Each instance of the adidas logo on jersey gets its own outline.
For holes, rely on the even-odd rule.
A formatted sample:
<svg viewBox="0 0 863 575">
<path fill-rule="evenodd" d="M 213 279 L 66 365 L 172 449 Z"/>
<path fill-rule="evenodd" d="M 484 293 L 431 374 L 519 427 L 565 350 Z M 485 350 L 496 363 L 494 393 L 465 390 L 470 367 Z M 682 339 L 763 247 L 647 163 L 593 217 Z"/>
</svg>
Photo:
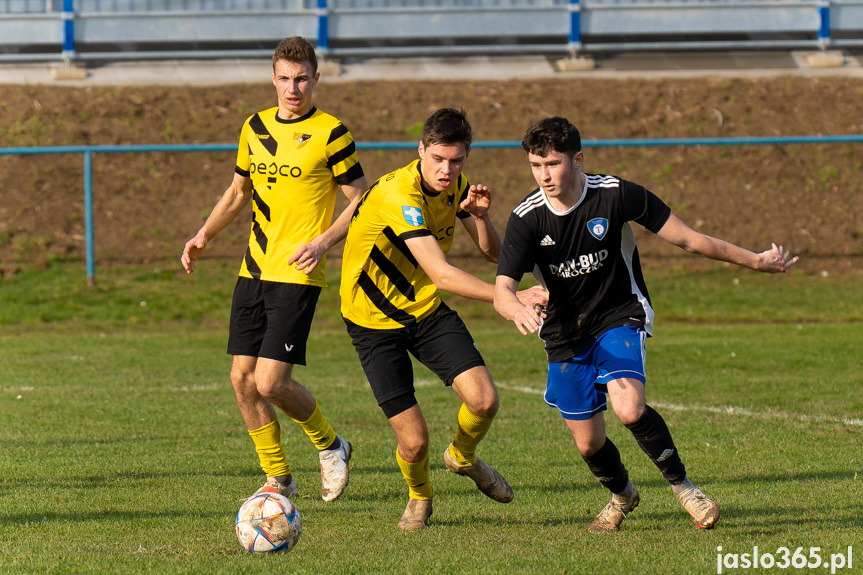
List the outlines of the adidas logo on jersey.
<svg viewBox="0 0 863 575">
<path fill-rule="evenodd" d="M 548 235 L 547 235 L 540 241 L 540 246 L 549 246 L 556 245 L 555 241 Z"/>
</svg>

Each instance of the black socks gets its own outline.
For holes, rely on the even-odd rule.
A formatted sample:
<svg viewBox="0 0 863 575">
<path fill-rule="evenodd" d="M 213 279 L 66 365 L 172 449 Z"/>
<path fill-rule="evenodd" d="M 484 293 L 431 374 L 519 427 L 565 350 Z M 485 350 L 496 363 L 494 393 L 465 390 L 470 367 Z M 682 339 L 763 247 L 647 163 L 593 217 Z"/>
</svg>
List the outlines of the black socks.
<svg viewBox="0 0 863 575">
<path fill-rule="evenodd" d="M 667 481 L 674 483 L 684 480 L 686 476 L 685 467 L 678 454 L 669 430 L 662 417 L 649 406 L 645 406 L 645 411 L 642 417 L 636 422 L 626 426 L 632 433 L 637 443 L 653 462 Z"/>
<path fill-rule="evenodd" d="M 591 471 L 601 484 L 613 493 L 621 493 L 626 487 L 629 480 L 627 471 L 622 463 L 619 451 L 610 439 L 606 438 L 605 444 L 596 452 L 589 456 L 581 456 Z"/>
</svg>

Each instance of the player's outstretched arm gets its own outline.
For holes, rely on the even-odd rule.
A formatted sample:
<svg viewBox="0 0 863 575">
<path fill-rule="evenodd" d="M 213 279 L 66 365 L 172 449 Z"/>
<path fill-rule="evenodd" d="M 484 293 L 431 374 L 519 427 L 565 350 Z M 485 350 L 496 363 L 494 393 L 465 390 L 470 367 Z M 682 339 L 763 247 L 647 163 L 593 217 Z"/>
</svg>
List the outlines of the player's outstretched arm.
<svg viewBox="0 0 863 575">
<path fill-rule="evenodd" d="M 673 213 L 658 233 L 660 237 L 688 252 L 697 254 L 712 259 L 737 264 L 758 271 L 768 273 L 784 273 L 800 260 L 797 256 L 791 258 L 790 253 L 781 246 L 773 244 L 771 249 L 760 253 L 756 253 L 719 239 L 694 231 L 678 218 Z"/>
<path fill-rule="evenodd" d="M 350 202 L 328 229 L 311 241 L 298 247 L 289 260 L 288 265 L 296 264 L 296 269 L 308 275 L 316 268 L 328 250 L 346 237 L 351 219 L 367 187 L 366 179 L 364 176 L 348 184 L 339 186 Z"/>
<path fill-rule="evenodd" d="M 185 244 L 183 253 L 181 257 L 181 262 L 188 275 L 194 271 L 195 262 L 203 251 L 209 241 L 230 223 L 248 202 L 251 197 L 251 179 L 235 173 L 231 184 L 223 194 L 204 224 L 194 237 Z"/>
<path fill-rule="evenodd" d="M 484 258 L 489 262 L 497 263 L 500 253 L 502 243 L 501 236 L 488 215 L 491 199 L 490 189 L 483 185 L 471 185 L 466 198 L 460 205 L 461 209 L 471 214 L 471 218 L 462 219 L 461 222 Z"/>
<path fill-rule="evenodd" d="M 450 264 L 435 237 L 428 235 L 406 239 L 405 243 L 413 256 L 438 289 L 471 299 L 488 302 L 492 302 L 494 295 L 494 286 Z"/>
<path fill-rule="evenodd" d="M 404 241 L 411 253 L 438 289 L 471 299 L 493 303 L 496 287 L 448 263 L 444 253 L 433 236 L 428 235 L 408 239 Z M 523 304 L 531 306 L 535 304 L 543 307 L 547 305 L 548 295 L 544 288 L 539 285 L 528 289 L 519 291 L 516 296 Z"/>
</svg>

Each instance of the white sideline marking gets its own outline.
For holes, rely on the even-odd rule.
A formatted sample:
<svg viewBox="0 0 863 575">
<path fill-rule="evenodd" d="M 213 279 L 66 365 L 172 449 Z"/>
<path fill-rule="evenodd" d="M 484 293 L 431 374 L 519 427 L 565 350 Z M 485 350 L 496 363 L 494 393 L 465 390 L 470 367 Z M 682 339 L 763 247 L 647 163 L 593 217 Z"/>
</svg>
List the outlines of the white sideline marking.
<svg viewBox="0 0 863 575">
<path fill-rule="evenodd" d="M 175 392 L 209 391 L 222 389 L 225 385 L 218 383 L 212 383 L 210 384 L 199 384 L 179 386 L 172 386 L 167 388 L 168 391 Z M 23 386 L 19 387 L 12 387 L 0 388 L 0 392 L 8 393 L 23 392 L 42 391 L 43 388 L 38 388 L 31 386 Z M 148 388 L 141 388 L 142 391 L 162 391 L 163 387 L 150 387 Z"/>
<path fill-rule="evenodd" d="M 204 391 L 208 391 L 221 389 L 224 385 L 217 383 L 213 383 L 209 384 L 200 384 L 180 386 L 173 386 L 169 388 L 170 391 L 177 392 Z"/>
<path fill-rule="evenodd" d="M 741 407 L 731 406 L 720 407 L 712 406 L 687 405 L 656 403 L 651 404 L 666 409 L 680 411 L 704 411 L 715 413 L 734 415 L 742 415 L 766 419 L 770 418 L 785 419 L 794 419 L 802 421 L 812 421 L 817 422 L 840 423 L 847 425 L 863 426 L 863 419 L 857 418 L 847 418 L 830 416 L 780 412 L 774 411 L 760 412 Z"/>
<path fill-rule="evenodd" d="M 820 415 L 813 415 L 772 411 L 760 412 L 741 407 L 727 406 L 722 407 L 701 405 L 688 405 L 657 402 L 649 402 L 652 406 L 675 411 L 697 411 L 731 415 L 740 415 L 765 419 L 780 419 L 813 422 L 839 423 L 854 426 L 863 426 L 863 418 L 848 418 Z M 544 389 L 496 383 L 497 388 L 543 396 Z"/>
</svg>

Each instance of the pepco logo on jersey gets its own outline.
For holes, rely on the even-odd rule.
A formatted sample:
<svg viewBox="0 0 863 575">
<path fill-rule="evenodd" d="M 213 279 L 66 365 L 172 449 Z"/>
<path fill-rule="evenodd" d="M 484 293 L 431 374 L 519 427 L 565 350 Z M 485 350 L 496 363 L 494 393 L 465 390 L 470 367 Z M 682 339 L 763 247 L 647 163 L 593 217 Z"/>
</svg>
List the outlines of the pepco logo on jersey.
<svg viewBox="0 0 863 575">
<path fill-rule="evenodd" d="M 454 232 L 454 226 L 450 226 L 445 228 L 440 228 L 437 233 L 438 233 L 437 237 L 438 241 L 443 241 L 447 238 L 453 236 Z"/>
<path fill-rule="evenodd" d="M 250 167 L 250 173 L 255 174 L 255 173 L 272 176 L 280 175 L 281 176 L 288 176 L 298 178 L 302 176 L 302 170 L 299 166 L 277 165 L 274 161 L 268 165 L 262 162 L 263 163 L 252 163 Z"/>
</svg>

